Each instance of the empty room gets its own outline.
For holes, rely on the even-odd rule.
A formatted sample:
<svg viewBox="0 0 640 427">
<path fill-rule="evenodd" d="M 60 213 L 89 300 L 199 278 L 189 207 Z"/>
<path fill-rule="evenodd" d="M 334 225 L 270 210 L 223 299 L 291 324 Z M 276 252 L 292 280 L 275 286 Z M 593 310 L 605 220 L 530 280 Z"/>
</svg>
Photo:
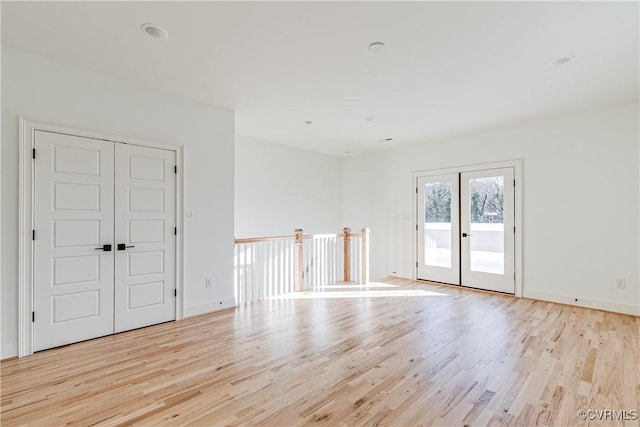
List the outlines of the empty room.
<svg viewBox="0 0 640 427">
<path fill-rule="evenodd" d="M 0 422 L 3 426 L 116 425 L 173 426 L 375 426 L 640 426 L 640 4 L 636 1 L 249 2 L 241 1 L 1 1 L 0 282 Z"/>
</svg>

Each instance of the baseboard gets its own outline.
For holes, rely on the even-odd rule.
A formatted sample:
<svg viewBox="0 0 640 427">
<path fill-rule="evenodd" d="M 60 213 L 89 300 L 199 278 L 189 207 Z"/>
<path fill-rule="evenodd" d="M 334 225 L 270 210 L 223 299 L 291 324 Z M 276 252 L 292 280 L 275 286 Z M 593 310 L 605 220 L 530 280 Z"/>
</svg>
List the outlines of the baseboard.
<svg viewBox="0 0 640 427">
<path fill-rule="evenodd" d="M 185 308 L 184 315 L 185 318 L 232 307 L 236 307 L 235 298 L 233 297 L 188 307 Z M 18 342 L 12 343 L 2 343 L 0 358 L 2 360 L 17 357 L 18 353 Z"/>
<path fill-rule="evenodd" d="M 215 301 L 197 305 L 185 307 L 184 312 L 184 318 L 189 317 L 211 312 L 236 306 L 235 297 L 231 297 Z"/>
<path fill-rule="evenodd" d="M 12 343 L 2 343 L 2 346 L 1 353 L 0 357 L 2 360 L 15 357 L 18 355 L 18 344 L 19 343 L 16 342 Z"/>
<path fill-rule="evenodd" d="M 640 306 L 630 304 L 626 304 L 607 300 L 600 300 L 552 293 L 541 291 L 530 291 L 525 290 L 523 297 L 532 299 L 552 302 L 576 306 L 601 310 L 637 316 L 640 316 Z"/>
<path fill-rule="evenodd" d="M 534 291 L 524 289 L 523 297 L 531 299 L 551 302 L 575 306 L 631 315 L 636 316 L 640 316 L 640 306 L 631 304 L 627 304 L 606 300 L 602 300 L 578 297 L 568 295 L 551 293 L 542 291 Z M 410 280 L 405 278 L 396 276 L 388 276 L 389 278 Z M 462 287 L 460 289 L 472 289 Z"/>
</svg>

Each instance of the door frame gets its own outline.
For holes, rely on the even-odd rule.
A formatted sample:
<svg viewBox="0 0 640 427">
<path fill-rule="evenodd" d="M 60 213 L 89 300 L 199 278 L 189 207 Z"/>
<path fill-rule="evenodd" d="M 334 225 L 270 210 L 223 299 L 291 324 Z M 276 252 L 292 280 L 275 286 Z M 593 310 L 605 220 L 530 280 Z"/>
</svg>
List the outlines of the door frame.
<svg viewBox="0 0 640 427">
<path fill-rule="evenodd" d="M 34 227 L 34 213 L 32 208 L 35 195 L 34 189 L 32 151 L 34 147 L 36 130 L 65 134 L 82 137 L 174 151 L 176 155 L 177 172 L 176 181 L 176 225 L 179 231 L 176 237 L 176 301 L 176 321 L 184 318 L 184 273 L 183 269 L 184 261 L 184 217 L 183 212 L 184 198 L 184 146 L 138 139 L 116 134 L 108 134 L 31 120 L 19 116 L 19 163 L 18 167 L 19 179 L 19 209 L 18 250 L 19 266 L 18 289 L 18 358 L 33 354 L 33 324 L 32 320 L 33 302 L 33 249 L 32 231 Z"/>
<path fill-rule="evenodd" d="M 514 170 L 515 188 L 514 201 L 514 222 L 515 226 L 514 243 L 514 252 L 515 262 L 514 266 L 515 278 L 515 297 L 522 297 L 523 293 L 523 252 L 522 247 L 523 225 L 522 196 L 523 188 L 522 159 L 515 159 L 497 162 L 468 165 L 464 165 L 439 169 L 417 171 L 413 173 L 412 180 L 412 210 L 414 213 L 414 221 L 411 225 L 412 229 L 413 258 L 412 279 L 417 281 L 418 248 L 417 227 L 419 219 L 417 198 L 417 181 L 419 177 L 476 171 L 512 167 Z"/>
</svg>

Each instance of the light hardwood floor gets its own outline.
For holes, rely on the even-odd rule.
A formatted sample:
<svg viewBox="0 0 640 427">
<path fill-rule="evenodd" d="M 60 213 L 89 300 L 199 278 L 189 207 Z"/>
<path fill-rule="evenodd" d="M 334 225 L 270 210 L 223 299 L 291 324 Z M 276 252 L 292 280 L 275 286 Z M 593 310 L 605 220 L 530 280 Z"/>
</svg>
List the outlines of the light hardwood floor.
<svg viewBox="0 0 640 427">
<path fill-rule="evenodd" d="M 204 315 L 41 352 L 27 358 L 2 361 L 1 425 L 113 425 L 126 424 L 149 425 L 367 425 L 638 425 L 638 421 L 582 422 L 576 417 L 577 410 L 638 410 L 640 406 L 640 318 L 445 286 L 389 279 L 387 285 L 360 292 L 356 288 L 329 288 L 322 294 L 300 294 L 294 299 L 262 301 L 239 309 Z"/>
</svg>

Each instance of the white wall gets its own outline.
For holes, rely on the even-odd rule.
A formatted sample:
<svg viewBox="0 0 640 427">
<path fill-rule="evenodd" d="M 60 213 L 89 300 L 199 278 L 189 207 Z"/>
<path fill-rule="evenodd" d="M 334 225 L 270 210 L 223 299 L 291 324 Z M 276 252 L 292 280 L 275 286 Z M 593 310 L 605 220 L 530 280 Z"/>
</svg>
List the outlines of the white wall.
<svg viewBox="0 0 640 427">
<path fill-rule="evenodd" d="M 587 306 L 640 314 L 639 260 L 640 212 L 638 104 L 581 113 L 342 160 L 282 146 L 239 138 L 236 142 L 236 237 L 290 233 L 298 226 L 311 233 L 337 232 L 345 225 L 357 228 L 368 225 L 372 230 L 372 278 L 389 275 L 413 277 L 413 172 L 513 159 L 523 159 L 524 213 L 524 295 L 570 303 L 577 296 Z M 233 112 L 155 92 L 134 84 L 2 46 L 1 247 L 1 357 L 15 356 L 17 340 L 17 209 L 18 115 L 36 120 L 107 133 L 185 145 L 185 210 L 194 212 L 194 221 L 185 224 L 185 313 L 193 314 L 231 305 L 233 296 L 234 174 Z M 626 290 L 615 289 L 615 278 L 627 278 Z M 204 277 L 213 277 L 214 288 L 204 288 Z"/>
<path fill-rule="evenodd" d="M 523 249 L 524 295 L 535 298 L 574 303 L 605 309 L 640 314 L 639 254 L 639 111 L 636 103 L 506 127 L 501 129 L 386 151 L 344 160 L 344 223 L 365 224 L 371 228 L 372 278 L 391 274 L 410 278 L 414 277 L 412 237 L 415 232 L 415 214 L 412 210 L 415 185 L 412 181 L 413 172 L 515 159 L 523 159 Z M 615 288 L 615 278 L 626 278 L 627 289 L 622 290 Z"/>
<path fill-rule="evenodd" d="M 185 272 L 185 315 L 194 314 L 233 304 L 234 156 L 234 113 L 230 111 L 159 93 L 132 83 L 57 62 L 19 50 L 2 46 L 2 261 L 2 358 L 16 355 L 17 333 L 18 223 L 18 115 L 29 119 L 82 129 L 175 144 L 183 144 L 185 148 L 184 193 L 185 210 L 194 211 L 194 221 L 185 224 Z M 213 288 L 205 288 L 205 277 L 213 278 Z"/>
<path fill-rule="evenodd" d="M 293 235 L 295 228 L 302 228 L 306 234 L 317 233 L 339 233 L 342 228 L 342 160 L 335 157 L 314 153 L 280 145 L 240 137 L 236 137 L 236 157 L 235 230 L 237 238 L 277 235 Z M 357 229 L 359 224 L 346 224 Z"/>
</svg>

